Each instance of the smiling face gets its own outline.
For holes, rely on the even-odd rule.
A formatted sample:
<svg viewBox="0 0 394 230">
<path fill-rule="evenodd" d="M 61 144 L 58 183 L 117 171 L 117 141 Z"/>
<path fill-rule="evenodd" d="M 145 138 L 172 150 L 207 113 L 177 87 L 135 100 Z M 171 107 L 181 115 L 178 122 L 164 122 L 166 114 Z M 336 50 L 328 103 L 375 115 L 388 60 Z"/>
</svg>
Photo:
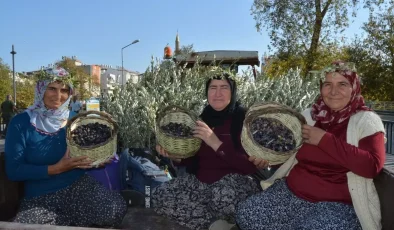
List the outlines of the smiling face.
<svg viewBox="0 0 394 230">
<path fill-rule="evenodd" d="M 61 82 L 53 82 L 48 85 L 45 92 L 44 97 L 44 103 L 47 109 L 58 109 L 60 106 L 66 102 L 70 94 L 70 87 Z"/>
<path fill-rule="evenodd" d="M 339 111 L 345 107 L 350 101 L 352 96 L 352 86 L 348 80 L 342 75 L 338 73 L 327 73 L 325 80 L 322 86 L 321 93 L 324 102 L 328 107 L 334 111 Z"/>
<path fill-rule="evenodd" d="M 208 90 L 208 102 L 211 107 L 215 110 L 217 111 L 221 111 L 226 108 L 229 104 L 231 100 L 231 88 L 229 82 L 226 80 L 215 80 L 215 79 L 210 82 Z"/>
</svg>

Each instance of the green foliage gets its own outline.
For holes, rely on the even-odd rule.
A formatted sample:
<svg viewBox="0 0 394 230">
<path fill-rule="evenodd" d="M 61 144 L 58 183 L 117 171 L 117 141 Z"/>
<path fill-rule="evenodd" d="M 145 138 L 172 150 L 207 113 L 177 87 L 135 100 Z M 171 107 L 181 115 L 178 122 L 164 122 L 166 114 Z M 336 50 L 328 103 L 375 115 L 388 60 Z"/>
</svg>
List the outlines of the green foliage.
<svg viewBox="0 0 394 230">
<path fill-rule="evenodd" d="M 17 87 L 17 99 L 16 103 L 18 108 L 26 108 L 33 104 L 34 102 L 35 91 L 35 87 L 36 81 L 33 79 L 28 78 L 30 77 L 21 77 L 21 80 L 17 82 L 16 89 Z"/>
<path fill-rule="evenodd" d="M 200 114 L 207 101 L 205 94 L 205 83 L 207 79 L 223 72 L 221 68 L 214 66 L 207 67 L 196 64 L 193 68 L 187 69 L 182 66 L 178 66 L 171 62 L 162 63 L 158 60 L 152 60 L 151 65 L 146 71 L 142 80 L 137 84 L 129 84 L 124 88 L 118 88 L 106 104 L 105 110 L 116 118 L 119 123 L 120 130 L 119 131 L 120 138 L 127 147 L 146 147 L 153 148 L 155 144 L 155 124 L 157 111 L 169 105 L 177 105 L 188 109 L 196 114 Z M 274 79 L 264 75 L 259 77 L 256 81 L 253 80 L 252 72 L 248 70 L 239 75 L 232 77 L 237 82 L 239 98 L 242 104 L 247 107 L 258 101 L 276 101 L 290 106 L 300 111 L 306 108 L 313 102 L 317 95 L 319 82 L 316 80 L 309 81 L 301 77 L 299 70 L 289 71 L 286 75 L 280 76 Z"/>
<path fill-rule="evenodd" d="M 270 49 L 278 53 L 303 58 L 299 60 L 302 64 L 304 74 L 316 68 L 317 60 L 319 60 L 319 47 L 322 45 L 328 45 L 336 43 L 338 39 L 337 35 L 341 33 L 349 24 L 349 9 L 353 9 L 353 14 L 355 17 L 359 0 L 343 0 L 339 1 L 325 0 L 254 0 L 251 10 L 253 16 L 256 22 L 256 27 L 258 31 L 262 31 L 263 27 L 267 29 L 271 40 Z M 383 0 L 364 0 L 364 6 L 372 9 L 373 6 L 381 4 Z"/>
<path fill-rule="evenodd" d="M 91 79 L 90 75 L 85 72 L 81 67 L 75 65 L 75 60 L 74 60 L 70 58 L 66 58 L 62 60 L 57 62 L 56 65 L 62 67 L 68 71 L 73 77 L 73 82 L 74 88 L 79 96 L 80 100 L 84 100 L 89 98 L 92 96 L 92 92 L 89 90 L 91 85 Z"/>
<path fill-rule="evenodd" d="M 297 69 L 295 68 L 305 69 L 306 65 L 305 58 L 300 55 L 291 55 L 284 53 L 278 53 L 275 55 L 271 56 L 267 63 L 265 63 L 264 72 L 266 75 L 274 77 L 277 76 L 282 75 L 286 73 L 291 69 Z M 330 64 L 336 60 L 347 60 L 349 54 L 343 48 L 333 44 L 331 45 L 321 45 L 318 50 L 317 55 L 316 53 L 317 58 L 313 66 L 313 70 L 319 70 Z"/>
<path fill-rule="evenodd" d="M 357 37 L 350 45 L 345 48 L 349 58 L 348 60 L 354 62 L 362 79 L 363 84 L 362 85 L 363 96 L 368 100 L 379 101 L 394 101 L 394 27 L 394 4 L 390 5 L 388 3 L 387 8 L 383 9 L 375 15 L 371 14 L 368 22 L 364 24 L 363 30 L 364 29 L 366 33 L 365 38 Z"/>
<path fill-rule="evenodd" d="M 195 52 L 194 47 L 194 45 L 193 44 L 189 44 L 191 45 L 181 46 L 180 50 L 181 54 L 189 54 Z"/>
<path fill-rule="evenodd" d="M 10 94 L 13 95 L 12 77 L 11 76 L 10 74 L 11 72 L 8 66 L 3 62 L 1 58 L 0 59 L 0 102 L 1 100 L 0 104 L 6 97 L 6 95 Z"/>
<path fill-rule="evenodd" d="M 252 81 L 252 72 L 244 72 L 242 76 L 237 79 L 240 81 L 239 94 L 241 101 L 247 108 L 253 105 L 254 103 L 262 101 L 274 101 L 288 106 L 300 112 L 309 107 L 315 100 L 319 92 L 320 78 L 307 78 L 302 76 L 300 69 L 291 69 L 286 73 L 273 78 L 263 74 L 258 77 L 256 81 Z"/>
<path fill-rule="evenodd" d="M 16 82 L 16 92 L 17 96 L 16 99 L 16 103 L 18 108 L 26 108 L 32 104 L 34 100 L 34 91 L 35 85 L 34 81 L 24 76 L 23 77 L 19 72 L 18 76 L 18 80 Z M 6 95 L 10 95 L 14 96 L 13 93 L 13 85 L 12 72 L 8 66 L 0 60 L 0 104 L 6 97 Z"/>
</svg>

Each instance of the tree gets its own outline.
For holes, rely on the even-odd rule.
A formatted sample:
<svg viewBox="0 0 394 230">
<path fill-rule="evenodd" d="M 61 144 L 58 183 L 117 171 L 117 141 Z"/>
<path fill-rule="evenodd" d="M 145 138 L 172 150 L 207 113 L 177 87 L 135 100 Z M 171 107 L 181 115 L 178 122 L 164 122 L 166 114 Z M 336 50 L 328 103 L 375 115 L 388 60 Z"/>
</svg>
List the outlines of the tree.
<svg viewBox="0 0 394 230">
<path fill-rule="evenodd" d="M 182 46 L 181 45 L 180 52 L 182 54 L 190 54 L 194 52 L 195 52 L 193 45 L 194 46 L 193 44 L 188 44 L 190 45 Z"/>
<path fill-rule="evenodd" d="M 390 101 L 394 101 L 394 93 L 392 89 L 394 88 L 394 13 L 393 15 L 394 5 L 388 5 L 387 8 L 376 14 L 371 14 L 368 22 L 364 24 L 363 28 L 367 34 L 364 38 L 357 37 L 349 47 L 347 47 L 347 51 L 349 54 L 349 60 L 355 63 L 362 78 L 362 89 L 364 97 L 368 100 Z"/>
<path fill-rule="evenodd" d="M 68 71 L 74 78 L 75 80 L 73 83 L 76 90 L 76 92 L 79 96 L 81 100 L 85 99 L 90 98 L 92 94 L 90 90 L 91 83 L 91 79 L 90 75 L 85 72 L 81 67 L 75 65 L 75 60 L 74 60 L 70 58 L 65 58 L 62 60 L 57 62 L 56 65 L 62 67 Z"/>
<path fill-rule="evenodd" d="M 388 71 L 394 74 L 394 2 L 392 2 L 391 6 L 389 5 L 386 10 L 381 13 L 377 13 L 376 15 L 371 14 L 369 18 L 369 22 L 364 24 L 363 28 L 367 33 L 365 43 L 368 47 L 369 53 L 378 59 L 381 60 L 382 64 L 386 67 Z"/>
<path fill-rule="evenodd" d="M 348 9 L 353 9 L 353 15 L 355 16 L 356 8 L 361 0 L 343 0 L 339 1 L 327 0 L 254 0 L 251 10 L 256 23 L 257 30 L 261 32 L 263 27 L 268 29 L 271 41 L 271 45 L 270 49 L 274 48 L 280 53 L 291 55 L 295 55 L 303 57 L 305 63 L 304 74 L 315 68 L 315 66 L 319 51 L 319 47 L 322 43 L 327 45 L 334 42 L 338 39 L 336 35 L 342 32 L 349 24 Z M 372 10 L 374 5 L 380 5 L 384 0 L 363 0 L 364 6 Z"/>
<path fill-rule="evenodd" d="M 17 107 L 20 108 L 26 108 L 33 104 L 34 100 L 35 93 L 35 89 L 36 81 L 27 77 L 20 76 L 20 80 L 16 82 L 18 84 L 16 85 L 17 91 Z"/>
<path fill-rule="evenodd" d="M 264 64 L 265 65 L 263 70 L 265 74 L 271 77 L 276 77 L 287 73 L 290 69 L 294 69 L 298 68 L 305 69 L 305 65 L 306 65 L 304 57 L 301 55 L 292 55 L 288 53 L 283 53 L 277 52 L 275 55 L 269 56 Z M 340 46 L 333 44 L 328 45 L 323 45 L 319 46 L 318 51 L 316 55 L 317 57 L 314 66 L 315 69 L 321 69 L 330 64 L 335 60 L 348 60 L 348 53 Z"/>
<path fill-rule="evenodd" d="M 22 74 L 18 73 L 16 84 L 16 93 L 17 95 L 16 100 L 16 104 L 18 108 L 26 108 L 33 104 L 34 99 L 35 81 L 22 75 Z M 14 96 L 13 93 L 13 81 L 10 68 L 4 63 L 0 57 L 0 104 L 6 97 L 6 95 L 10 95 Z"/>
<path fill-rule="evenodd" d="M 3 62 L 1 58 L 0 59 L 0 101 L 6 100 L 5 99 L 7 94 L 12 94 L 13 91 L 11 90 L 13 89 L 12 84 L 12 79 L 10 75 L 10 70 L 8 66 Z"/>
<path fill-rule="evenodd" d="M 206 80 L 218 74 L 222 74 L 224 70 L 219 66 L 201 66 L 199 62 L 191 68 L 186 68 L 174 64 L 170 65 L 162 65 L 161 61 L 156 59 L 152 59 L 151 66 L 145 71 L 143 79 L 138 84 L 130 84 L 120 90 L 114 90 L 113 96 L 110 103 L 105 103 L 106 107 L 105 110 L 109 113 L 118 121 L 119 127 L 119 133 L 118 137 L 124 145 L 124 147 L 153 148 L 156 144 L 155 140 L 157 112 L 169 105 L 177 105 L 188 109 L 196 114 L 200 114 L 205 104 L 207 99 L 204 93 Z M 274 79 L 261 75 L 256 81 L 252 80 L 253 71 L 247 70 L 240 75 L 233 76 L 237 84 L 238 95 L 241 102 L 246 108 L 250 107 L 253 103 L 261 101 L 274 101 L 285 104 L 299 111 L 301 111 L 310 105 L 314 100 L 319 92 L 319 79 L 314 79 L 310 80 L 302 78 L 298 70 L 292 70 L 287 73 Z"/>
</svg>

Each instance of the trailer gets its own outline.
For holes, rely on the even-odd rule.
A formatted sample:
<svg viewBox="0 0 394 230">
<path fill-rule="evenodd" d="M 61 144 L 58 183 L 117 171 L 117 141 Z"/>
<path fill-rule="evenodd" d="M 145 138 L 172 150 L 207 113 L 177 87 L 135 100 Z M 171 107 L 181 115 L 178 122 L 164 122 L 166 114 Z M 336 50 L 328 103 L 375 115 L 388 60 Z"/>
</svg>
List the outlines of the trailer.
<svg viewBox="0 0 394 230">
<path fill-rule="evenodd" d="M 178 54 L 173 57 L 173 61 L 179 65 L 183 65 L 187 68 L 192 68 L 196 63 L 207 66 L 212 65 L 219 65 L 224 68 L 227 68 L 237 73 L 239 66 L 251 66 L 253 70 L 254 77 L 256 80 L 257 74 L 255 66 L 260 66 L 260 62 L 258 54 L 258 51 L 251 51 L 229 50 L 212 50 L 214 51 L 209 51 L 193 52 L 189 54 Z"/>
</svg>

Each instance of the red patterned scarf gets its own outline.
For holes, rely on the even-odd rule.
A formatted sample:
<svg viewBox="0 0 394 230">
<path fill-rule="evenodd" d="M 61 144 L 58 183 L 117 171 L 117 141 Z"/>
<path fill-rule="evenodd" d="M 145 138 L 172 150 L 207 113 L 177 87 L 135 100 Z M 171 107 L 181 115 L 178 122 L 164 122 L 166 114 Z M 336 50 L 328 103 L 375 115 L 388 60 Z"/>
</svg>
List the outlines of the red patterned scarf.
<svg viewBox="0 0 394 230">
<path fill-rule="evenodd" d="M 339 111 L 334 111 L 329 108 L 325 103 L 321 95 L 319 97 L 315 103 L 312 107 L 311 115 L 313 120 L 318 121 L 323 125 L 326 124 L 337 124 L 342 122 L 346 120 L 351 116 L 356 113 L 360 111 L 371 111 L 365 104 L 364 99 L 361 95 L 360 81 L 358 76 L 356 72 L 350 68 L 347 67 L 345 63 L 341 62 L 335 62 L 332 67 L 329 71 L 325 71 L 324 74 L 332 72 L 336 72 L 342 75 L 349 81 L 352 86 L 352 91 L 351 98 L 348 104 L 344 108 Z"/>
</svg>

